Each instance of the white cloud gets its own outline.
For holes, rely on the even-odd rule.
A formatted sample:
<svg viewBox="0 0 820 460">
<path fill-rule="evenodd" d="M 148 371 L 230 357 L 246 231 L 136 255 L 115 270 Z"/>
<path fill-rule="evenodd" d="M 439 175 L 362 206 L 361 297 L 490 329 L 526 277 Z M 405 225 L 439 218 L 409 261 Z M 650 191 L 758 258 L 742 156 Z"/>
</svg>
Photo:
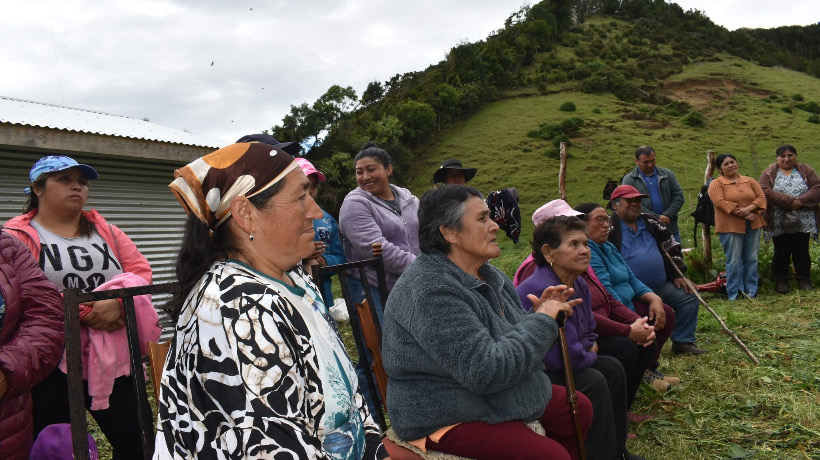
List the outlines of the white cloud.
<svg viewBox="0 0 820 460">
<path fill-rule="evenodd" d="M 384 81 L 398 73 L 422 70 L 443 59 L 450 48 L 463 40 L 477 41 L 503 26 L 504 20 L 521 6 L 523 0 L 349 0 L 211 1 L 31 0 L 24 2 L 0 1 L 0 64 L 0 91 L 1 95 L 131 116 L 215 138 L 227 144 L 246 133 L 257 132 L 280 122 L 291 106 L 314 101 L 332 85 L 353 86 L 359 95 L 370 81 Z M 681 6 L 703 10 L 714 21 L 729 28 L 748 26 L 771 26 L 818 20 L 819 1 L 772 2 L 686 0 Z"/>
</svg>

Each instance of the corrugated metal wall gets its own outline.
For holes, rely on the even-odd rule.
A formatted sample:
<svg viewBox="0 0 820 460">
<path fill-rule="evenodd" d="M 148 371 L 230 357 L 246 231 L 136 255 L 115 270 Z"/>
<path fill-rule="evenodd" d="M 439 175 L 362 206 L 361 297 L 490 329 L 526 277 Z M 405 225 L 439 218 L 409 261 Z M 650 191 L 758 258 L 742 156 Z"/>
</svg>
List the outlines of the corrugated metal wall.
<svg viewBox="0 0 820 460">
<path fill-rule="evenodd" d="M 96 208 L 111 223 L 123 230 L 135 243 L 151 264 L 154 283 L 174 281 L 173 264 L 178 250 L 182 230 L 186 217 L 184 211 L 167 187 L 173 177 L 173 170 L 185 164 L 125 157 L 71 154 L 79 163 L 88 164 L 96 169 L 100 177 L 91 183 L 86 209 Z M 0 223 L 22 213 L 27 196 L 22 191 L 29 184 L 28 174 L 31 167 L 44 154 L 27 152 L 0 150 Z M 166 315 L 160 310 L 160 316 L 163 321 L 163 338 L 170 332 Z M 167 300 L 167 296 L 155 296 L 154 301 L 155 306 L 160 306 Z"/>
</svg>

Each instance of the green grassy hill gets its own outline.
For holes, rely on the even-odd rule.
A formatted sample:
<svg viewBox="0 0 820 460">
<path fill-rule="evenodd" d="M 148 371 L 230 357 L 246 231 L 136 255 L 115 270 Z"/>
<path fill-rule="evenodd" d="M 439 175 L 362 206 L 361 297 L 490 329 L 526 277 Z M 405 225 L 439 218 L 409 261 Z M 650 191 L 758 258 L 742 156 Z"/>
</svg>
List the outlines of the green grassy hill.
<svg viewBox="0 0 820 460">
<path fill-rule="evenodd" d="M 569 148 L 567 191 L 571 206 L 590 200 L 604 204 L 601 193 L 606 179 L 617 179 L 634 167 L 634 148 L 648 143 L 656 149 L 659 165 L 675 171 L 688 198 L 682 214 L 681 231 L 685 248 L 693 245 L 691 212 L 704 177 L 706 150 L 734 153 L 741 162 L 741 173 L 756 178 L 774 159 L 774 149 L 785 142 L 797 147 L 799 160 L 820 169 L 820 125 L 807 121 L 812 114 L 795 105 L 820 100 L 820 79 L 780 67 L 763 67 L 727 54 L 716 54 L 712 58 L 687 64 L 677 73 L 656 82 L 652 89 L 676 101 L 685 101 L 704 118 L 704 127 L 691 127 L 666 106 L 620 100 L 611 94 L 580 93 L 572 81 L 520 88 L 502 94 L 498 101 L 488 104 L 467 120 L 458 122 L 417 151 L 409 186 L 419 197 L 429 186 L 434 171 L 445 158 L 456 158 L 480 171 L 470 184 L 485 192 L 513 186 L 519 190 L 523 224 L 521 240 L 517 246 L 501 235 L 502 257 L 492 262 L 511 275 L 528 253 L 532 230 L 531 215 L 536 208 L 558 196 L 558 160 L 547 155 L 553 143 L 526 136 L 542 124 L 557 124 L 573 116 L 585 121 Z M 665 349 L 660 365 L 668 374 L 682 377 L 682 386 L 665 396 L 643 387 L 633 410 L 654 415 L 655 420 L 628 427 L 638 438 L 628 443 L 629 449 L 650 459 L 731 458 L 820 459 L 820 352 L 816 346 L 820 324 L 820 292 L 774 294 L 768 280 L 771 246 L 761 245 L 761 275 L 766 283 L 757 299 L 729 303 L 720 295 L 705 295 L 708 302 L 762 362 L 756 367 L 722 331 L 715 319 L 702 307 L 699 319 L 698 343 L 710 351 L 701 357 L 674 357 Z M 713 237 L 716 270 L 723 264 L 721 247 Z M 715 275 L 708 269 L 689 272 L 699 282 Z M 614 21 L 593 18 L 583 26 L 595 29 Z M 566 101 L 575 103 L 576 112 L 558 110 Z M 818 245 L 812 242 L 812 260 L 818 261 Z M 555 52 L 569 55 L 573 50 L 558 46 Z M 820 277 L 815 265 L 814 286 L 820 286 Z M 690 266 L 698 250 L 689 253 Z M 618 21 L 617 28 L 630 27 Z"/>
<path fill-rule="evenodd" d="M 796 107 L 793 95 L 802 95 L 802 102 L 820 101 L 820 80 L 800 72 L 777 67 L 764 67 L 724 53 L 705 61 L 689 63 L 680 72 L 655 83 L 655 91 L 675 101 L 684 101 L 704 116 L 704 127 L 689 127 L 679 114 L 668 112 L 664 106 L 622 101 L 611 94 L 590 94 L 579 92 L 572 81 L 546 87 L 546 92 L 533 86 L 509 91 L 468 119 L 457 123 L 416 152 L 418 159 L 408 185 L 419 196 L 429 187 L 433 173 L 445 158 L 460 158 L 464 164 L 478 168 L 479 172 L 471 184 L 484 192 L 509 187 L 518 188 L 524 226 L 520 245 L 505 247 L 512 261 L 504 257 L 497 262 L 507 271 L 513 270 L 527 252 L 526 244 L 532 230 L 531 213 L 544 203 L 558 197 L 558 160 L 545 153 L 554 147 L 552 142 L 528 137 L 527 133 L 543 123 L 557 124 L 571 117 L 581 118 L 585 123 L 568 149 L 567 196 L 571 206 L 592 200 L 602 203 L 602 189 L 607 179 L 618 179 L 635 166 L 634 150 L 641 145 L 652 145 L 658 154 L 658 165 L 674 170 L 684 189 L 687 200 L 682 217 L 682 238 L 685 247 L 692 247 L 692 220 L 688 215 L 693 209 L 704 178 L 707 150 L 733 153 L 741 161 L 741 173 L 756 178 L 774 159 L 774 148 L 786 142 L 798 148 L 798 160 L 820 167 L 820 125 L 807 121 L 812 114 Z M 618 24 L 621 29 L 629 26 L 624 22 L 592 18 L 583 27 L 600 31 L 603 24 Z M 567 112 L 558 109 L 565 101 L 574 103 L 577 111 Z M 559 55 L 569 53 L 570 49 L 558 46 L 556 51 Z M 608 34 L 614 40 L 618 32 Z"/>
</svg>

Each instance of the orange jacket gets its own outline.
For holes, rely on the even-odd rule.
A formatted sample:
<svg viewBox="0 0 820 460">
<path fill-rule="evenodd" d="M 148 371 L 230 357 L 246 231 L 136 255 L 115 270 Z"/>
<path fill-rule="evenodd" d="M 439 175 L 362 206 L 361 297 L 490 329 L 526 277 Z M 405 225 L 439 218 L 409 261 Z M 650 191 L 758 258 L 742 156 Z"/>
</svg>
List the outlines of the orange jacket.
<svg viewBox="0 0 820 460">
<path fill-rule="evenodd" d="M 757 219 L 751 222 L 751 228 L 756 229 L 764 226 L 765 222 L 762 212 L 766 210 L 767 202 L 764 193 L 757 181 L 747 176 L 739 175 L 737 180 L 730 180 L 721 175 L 711 182 L 708 191 L 709 196 L 715 207 L 715 229 L 717 233 L 745 233 L 746 229 L 744 218 L 729 213 L 737 207 L 745 207 L 753 203 L 758 206 Z"/>
</svg>

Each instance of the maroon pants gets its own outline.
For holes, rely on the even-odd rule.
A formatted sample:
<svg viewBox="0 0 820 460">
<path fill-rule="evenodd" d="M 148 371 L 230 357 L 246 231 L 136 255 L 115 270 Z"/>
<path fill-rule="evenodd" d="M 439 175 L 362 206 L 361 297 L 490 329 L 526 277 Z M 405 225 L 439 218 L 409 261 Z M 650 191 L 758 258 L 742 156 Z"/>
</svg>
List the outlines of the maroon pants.
<svg viewBox="0 0 820 460">
<path fill-rule="evenodd" d="M 675 325 L 675 316 L 674 311 L 670 306 L 663 304 L 666 319 L 664 329 L 660 330 L 655 330 L 656 336 L 655 342 L 656 344 L 656 354 L 650 361 L 649 367 L 652 369 L 658 368 L 658 359 L 665 343 L 670 337 Z M 638 301 L 633 300 L 633 304 L 635 308 L 635 312 L 642 317 L 648 317 L 649 311 L 648 304 Z M 654 322 L 650 322 L 652 325 Z"/>
<path fill-rule="evenodd" d="M 567 391 L 564 386 L 552 385 L 552 397 L 539 421 L 545 429 L 547 437 L 541 436 L 534 432 L 521 421 L 514 421 L 492 424 L 481 422 L 473 422 L 463 423 L 451 429 L 436 443 L 428 437 L 426 441 L 427 448 L 450 454 L 481 460 L 512 459 L 546 459 L 567 460 L 579 458 L 572 417 L 567 399 Z M 588 398 L 580 392 L 576 392 L 582 429 L 585 437 L 592 422 L 592 406 Z"/>
</svg>

